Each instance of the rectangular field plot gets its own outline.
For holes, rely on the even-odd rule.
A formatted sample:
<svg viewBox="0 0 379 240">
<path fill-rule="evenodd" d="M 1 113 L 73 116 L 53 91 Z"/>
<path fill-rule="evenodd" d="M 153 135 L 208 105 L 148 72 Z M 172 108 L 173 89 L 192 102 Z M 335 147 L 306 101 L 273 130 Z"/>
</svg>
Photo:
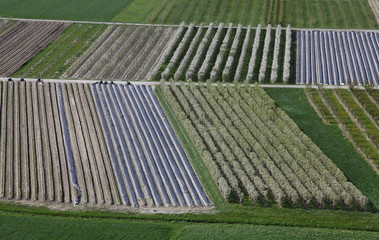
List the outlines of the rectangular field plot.
<svg viewBox="0 0 379 240">
<path fill-rule="evenodd" d="M 195 207 L 211 205 L 186 155 L 161 109 L 150 87 L 125 87 L 112 84 L 107 85 L 103 84 L 98 85 L 59 83 L 42 83 L 19 81 L 0 82 L 0 199 L 36 201 L 40 203 L 71 203 L 94 206 L 139 207 Z"/>
<path fill-rule="evenodd" d="M 108 79 L 129 80 L 145 80 L 149 79 L 152 72 L 159 67 L 161 58 L 167 47 L 170 43 L 178 28 L 162 27 L 130 26 L 115 26 L 111 25 L 85 53 L 63 74 L 64 78 Z"/>
<path fill-rule="evenodd" d="M 274 102 L 261 87 L 248 88 L 242 87 L 205 86 L 165 84 L 160 86 L 163 95 L 168 102 L 175 115 L 179 118 L 195 146 L 202 157 L 221 193 L 227 201 L 240 202 L 249 199 L 255 204 L 260 203 L 269 204 L 273 201 L 282 206 L 326 208 L 366 209 L 368 200 L 344 175 L 337 167 L 297 126 L 280 108 L 276 107 Z"/>
<path fill-rule="evenodd" d="M 80 24 L 72 24 L 57 40 L 52 43 L 26 64 L 25 64 L 16 72 L 11 76 L 42 78 L 49 78 L 58 79 L 97 39 L 106 29 L 108 25 L 94 24 Z"/>
<path fill-rule="evenodd" d="M 364 158 L 377 174 L 379 174 L 379 106 L 371 94 L 377 94 L 379 91 L 375 90 L 367 91 L 354 89 L 349 91 L 340 89 L 330 90 L 308 89 L 306 91 L 309 100 L 310 100 L 322 119 L 326 122 L 331 122 L 331 120 L 338 124 L 338 126 L 346 137 Z"/>
<path fill-rule="evenodd" d="M 375 86 L 379 85 L 379 33 L 369 32 L 344 32 L 322 31 L 298 31 L 297 36 L 297 63 L 296 67 L 297 71 L 296 82 L 300 84 L 342 85 L 370 85 Z"/>
<path fill-rule="evenodd" d="M 45 48 L 49 44 L 59 37 L 70 24 L 68 23 L 46 22 L 20 21 L 15 24 L 2 33 L 0 35 L 0 76 L 9 76 L 19 69 L 24 64 Z"/>
<path fill-rule="evenodd" d="M 315 28 L 333 28 L 372 29 L 378 27 L 374 14 L 370 8 L 368 1 L 360 0 L 221 0 L 135 0 L 115 16 L 112 20 L 124 22 L 180 24 L 181 21 L 190 22 L 203 23 L 207 24 L 211 22 L 240 23 L 246 26 L 249 24 L 256 25 L 280 24 L 285 25 L 290 24 L 294 27 Z M 377 2 L 377 0 L 369 0 L 372 2 Z"/>
<path fill-rule="evenodd" d="M 57 202 L 64 203 L 71 203 L 76 196 L 76 191 L 70 183 L 69 172 L 69 168 L 64 147 L 64 143 L 55 88 L 54 84 L 43 84 L 19 82 L 0 82 L 0 92 L 1 96 L 0 105 L 1 118 L 0 157 L 0 199 L 7 199 Z"/>
<path fill-rule="evenodd" d="M 99 0 L 30 0 L 24 1 L 4 0 L 0 0 L 0 16 L 5 17 L 27 18 L 36 19 L 46 19 L 69 20 L 105 21 L 110 21 L 114 15 L 115 15 L 134 0 L 112 0 L 110 5 L 109 1 Z"/>
<path fill-rule="evenodd" d="M 206 195 L 189 161 L 165 116 L 162 111 L 151 87 L 108 84 L 94 84 L 92 88 L 96 107 L 101 120 L 101 125 L 104 132 L 113 167 L 121 197 L 124 204 L 135 206 L 145 205 L 154 206 L 206 206 L 211 204 Z"/>
<path fill-rule="evenodd" d="M 152 75 L 155 80 L 164 79 L 203 81 L 207 80 L 229 82 L 237 81 L 250 82 L 267 82 L 265 83 L 289 82 L 290 76 L 291 52 L 293 32 L 289 26 L 283 30 L 279 24 L 275 29 L 270 25 L 266 28 L 262 28 L 260 24 L 256 29 L 249 26 L 243 29 L 242 25 L 225 24 L 221 23 L 217 26 L 212 23 L 206 27 L 202 25 L 198 26 L 191 24 L 188 28 L 180 27 L 176 41 L 169 50 L 166 56 L 162 61 L 162 64 L 156 76 Z M 295 63 L 294 58 L 291 62 Z"/>
</svg>

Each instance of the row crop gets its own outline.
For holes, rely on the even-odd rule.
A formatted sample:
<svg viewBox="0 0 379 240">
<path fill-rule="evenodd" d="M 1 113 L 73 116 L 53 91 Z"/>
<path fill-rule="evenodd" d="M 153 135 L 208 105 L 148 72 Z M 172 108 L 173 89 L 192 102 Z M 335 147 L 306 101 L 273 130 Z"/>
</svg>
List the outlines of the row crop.
<svg viewBox="0 0 379 240">
<path fill-rule="evenodd" d="M 216 31 L 212 22 L 205 32 L 204 26 L 196 27 L 190 25 L 181 39 L 177 48 L 172 50 L 172 55 L 171 59 L 161 66 L 162 71 L 161 78 L 165 80 L 173 79 L 178 80 L 205 81 L 209 79 L 213 81 L 234 82 L 232 81 L 263 82 L 282 82 L 283 80 L 280 76 L 284 76 L 284 83 L 289 81 L 289 73 L 291 46 L 291 29 L 288 25 L 286 32 L 286 43 L 280 39 L 282 30 L 278 25 L 275 36 L 271 38 L 271 26 L 263 30 L 259 24 L 255 31 L 251 27 L 243 28 L 240 24 L 234 29 L 232 24 L 225 26 L 222 22 L 218 26 Z M 177 56 L 185 56 L 180 58 Z"/>
<path fill-rule="evenodd" d="M 360 114 L 364 114 L 361 110 L 357 109 L 358 105 L 353 102 L 354 106 L 347 107 L 350 104 L 346 102 L 346 98 L 348 98 L 347 93 L 342 93 L 344 96 L 337 92 L 340 90 L 320 90 L 309 89 L 306 90 L 314 93 L 308 95 L 315 104 L 316 112 L 326 112 L 321 117 L 331 114 L 338 124 L 343 133 L 351 142 L 364 157 L 373 169 L 378 173 L 379 153 L 374 141 L 370 139 L 369 133 L 364 128 L 359 118 L 358 120 L 352 111 L 354 107 L 354 111 L 360 111 Z M 378 131 L 374 129 L 374 135 Z M 319 95 L 321 101 L 317 99 Z M 366 119 L 367 119 L 367 116 L 362 116 Z"/>
<path fill-rule="evenodd" d="M 283 111 L 276 107 L 274 103 L 261 88 L 226 87 L 209 85 L 205 87 L 165 84 L 161 86 L 163 94 L 171 106 L 175 114 L 181 121 L 209 169 L 214 180 L 218 185 L 223 196 L 230 201 L 242 201 L 245 196 L 251 199 L 254 203 L 262 202 L 267 205 L 272 199 L 281 206 L 301 206 L 306 207 L 315 206 L 319 208 L 343 206 L 345 208 L 354 208 L 365 209 L 369 201 L 346 178 L 343 174 L 333 163 L 296 125 Z"/>
</svg>

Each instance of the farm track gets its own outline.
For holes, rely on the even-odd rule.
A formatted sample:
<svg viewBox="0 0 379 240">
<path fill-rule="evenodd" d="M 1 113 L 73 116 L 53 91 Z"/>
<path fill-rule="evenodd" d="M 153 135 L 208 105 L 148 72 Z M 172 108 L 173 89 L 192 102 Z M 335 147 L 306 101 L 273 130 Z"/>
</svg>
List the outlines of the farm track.
<svg viewBox="0 0 379 240">
<path fill-rule="evenodd" d="M 0 56 L 1 54 L 0 61 L 3 63 L 0 67 L 0 76 L 8 76 L 12 74 L 20 68 L 24 64 L 43 49 L 50 43 L 57 39 L 70 24 L 66 23 L 40 22 L 19 22 L 0 35 Z"/>
</svg>

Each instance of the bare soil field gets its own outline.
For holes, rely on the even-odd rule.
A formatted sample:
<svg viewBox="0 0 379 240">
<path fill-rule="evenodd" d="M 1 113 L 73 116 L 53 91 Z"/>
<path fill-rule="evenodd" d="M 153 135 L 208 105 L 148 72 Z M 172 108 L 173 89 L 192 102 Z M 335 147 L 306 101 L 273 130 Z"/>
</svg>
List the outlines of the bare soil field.
<svg viewBox="0 0 379 240">
<path fill-rule="evenodd" d="M 9 76 L 19 69 L 23 65 L 45 48 L 49 44 L 58 38 L 69 25 L 69 23 L 39 22 L 19 21 L 0 35 L 0 60 L 1 64 L 0 69 L 0 76 Z"/>
</svg>

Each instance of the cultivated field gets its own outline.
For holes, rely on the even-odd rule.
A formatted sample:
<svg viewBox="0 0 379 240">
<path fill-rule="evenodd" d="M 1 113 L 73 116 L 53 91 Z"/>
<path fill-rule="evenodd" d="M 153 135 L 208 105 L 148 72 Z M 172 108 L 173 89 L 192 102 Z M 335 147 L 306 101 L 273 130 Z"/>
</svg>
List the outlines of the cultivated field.
<svg viewBox="0 0 379 240">
<path fill-rule="evenodd" d="M 111 205 L 150 206 L 207 206 L 211 205 L 184 151 L 160 108 L 151 88 L 118 87 L 114 85 L 63 84 L 59 83 L 37 83 L 13 81 L 9 82 L 0 82 L 1 101 L 0 176 L 0 198 L 20 200 L 43 201 L 107 206 Z"/>
<path fill-rule="evenodd" d="M 18 69 L 46 47 L 49 44 L 58 38 L 62 33 L 70 24 L 66 23 L 42 22 L 38 22 L 20 21 L 15 24 L 4 32 L 0 34 L 0 60 L 1 64 L 0 69 L 0 76 L 9 76 L 14 73 Z"/>
<path fill-rule="evenodd" d="M 39 54 L 31 60 L 16 72 L 15 71 L 14 76 L 23 77 L 48 78 L 58 78 L 90 47 L 104 31 L 107 26 L 105 25 L 77 24 L 72 24 L 57 40 L 52 43 Z"/>
<path fill-rule="evenodd" d="M 341 130 L 344 134 L 356 148 L 365 158 L 372 168 L 379 174 L 379 117 L 378 115 L 379 111 L 378 98 L 379 92 L 376 90 L 358 90 L 354 89 L 350 91 L 348 90 L 325 90 L 307 89 L 306 92 L 309 100 L 321 117 L 326 123 L 335 124 L 337 123 Z"/>
<path fill-rule="evenodd" d="M 240 25 L 236 26 L 230 24 L 227 26 L 221 23 L 217 27 L 211 23 L 209 27 L 200 26 L 196 27 L 192 24 L 181 34 L 173 51 L 169 54 L 155 79 L 165 79 L 201 81 L 207 80 L 228 82 L 237 81 L 241 81 L 250 83 L 255 82 L 269 82 L 273 83 L 282 82 L 289 83 L 291 76 L 290 68 L 291 60 L 291 52 L 292 38 L 294 35 L 289 26 L 284 31 L 279 24 L 274 30 L 269 25 L 267 29 L 262 29 L 260 25 L 255 30 L 250 27 L 244 28 Z M 292 55 L 292 62 L 295 63 L 295 57 Z"/>
<path fill-rule="evenodd" d="M 282 206 L 295 206 L 323 208 L 328 207 L 337 207 L 366 209 L 368 201 L 354 185 L 348 181 L 344 175 L 324 153 L 310 140 L 284 112 L 275 106 L 273 100 L 260 88 L 248 88 L 213 86 L 202 87 L 177 85 L 171 84 L 160 87 L 176 116 L 180 119 L 225 199 L 232 202 L 242 202 L 245 196 L 255 203 L 269 204 L 271 200 Z"/>
<path fill-rule="evenodd" d="M 103 21 L 109 21 L 120 11 L 134 0 L 113 0 L 111 5 L 109 2 L 102 0 L 78 0 L 74 1 L 60 0 L 32 0 L 24 1 L 4 0 L 0 0 L 0 16 L 5 17 L 32 18 L 30 19 L 46 19 L 69 20 L 80 20 Z"/>
<path fill-rule="evenodd" d="M 70 203 L 76 196 L 76 192 L 70 182 L 69 171 L 66 154 L 64 148 L 64 143 L 59 116 L 59 110 L 56 96 L 55 86 L 48 84 L 41 85 L 36 83 L 14 82 L 0 82 L 1 94 L 1 129 L 0 152 L 0 198 L 21 200 L 42 201 Z"/>
<path fill-rule="evenodd" d="M 183 21 L 201 23 L 219 22 L 232 23 L 240 23 L 246 26 L 250 24 L 254 25 L 263 24 L 261 25 L 276 24 L 289 25 L 297 27 L 338 28 L 361 28 L 372 29 L 378 27 L 375 16 L 370 7 L 368 1 L 354 0 L 345 1 L 325 0 L 242 0 L 238 1 L 228 0 L 200 0 L 196 1 L 186 0 L 135 0 L 113 18 L 114 21 L 129 22 L 137 22 L 177 24 Z"/>
<path fill-rule="evenodd" d="M 297 49 L 296 82 L 302 84 L 349 85 L 368 85 L 375 86 L 379 85 L 379 49 L 378 45 L 379 33 L 362 32 L 362 33 L 357 32 L 307 31 L 297 31 Z"/>
<path fill-rule="evenodd" d="M 71 66 L 63 75 L 64 78 L 118 79 L 119 80 L 147 80 L 161 63 L 160 60 L 167 47 L 171 45 L 173 36 L 175 36 L 177 29 L 175 28 L 158 27 L 116 26 L 111 25 L 107 29 L 89 49 L 77 60 Z"/>
<path fill-rule="evenodd" d="M 134 206 L 142 205 L 157 206 L 205 206 L 211 204 L 195 174 L 187 157 L 159 105 L 151 87 L 137 86 L 126 86 L 110 84 L 98 84 L 92 86 L 93 93 L 98 113 L 101 119 L 103 129 L 122 200 L 126 204 Z"/>
<path fill-rule="evenodd" d="M 60 113 L 62 129 L 64 136 L 67 160 L 70 165 L 70 169 L 73 171 L 71 175 L 73 184 L 82 192 L 81 197 L 77 202 L 104 205 L 117 204 L 122 204 L 121 195 L 117 187 L 116 178 L 112 169 L 110 155 L 106 148 L 104 135 L 101 129 L 101 124 L 96 112 L 95 103 L 93 99 L 89 85 L 81 84 L 59 84 L 54 84 L 57 92 L 57 97 L 60 109 Z"/>
</svg>

